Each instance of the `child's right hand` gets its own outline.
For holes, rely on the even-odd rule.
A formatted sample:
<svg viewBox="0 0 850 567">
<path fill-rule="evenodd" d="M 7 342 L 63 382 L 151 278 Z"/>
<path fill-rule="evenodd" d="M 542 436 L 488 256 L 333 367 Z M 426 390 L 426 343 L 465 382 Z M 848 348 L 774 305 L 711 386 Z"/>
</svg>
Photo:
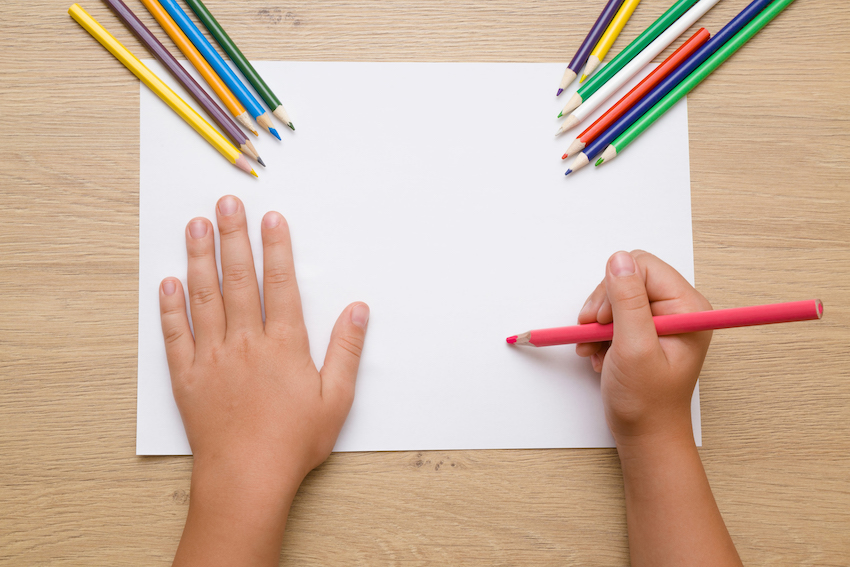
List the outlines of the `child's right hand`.
<svg viewBox="0 0 850 567">
<path fill-rule="evenodd" d="M 576 345 L 579 356 L 590 357 L 595 371 L 601 372 L 601 386 L 607 421 L 618 445 L 660 435 L 689 436 L 692 443 L 690 402 L 711 338 L 711 331 L 672 336 L 658 337 L 652 319 L 656 315 L 712 310 L 709 302 L 684 279 L 675 269 L 651 254 L 638 250 L 631 253 L 617 252 L 608 260 L 605 278 L 590 296 L 579 315 L 578 323 L 615 323 L 613 340 L 609 343 L 589 343 Z"/>
</svg>

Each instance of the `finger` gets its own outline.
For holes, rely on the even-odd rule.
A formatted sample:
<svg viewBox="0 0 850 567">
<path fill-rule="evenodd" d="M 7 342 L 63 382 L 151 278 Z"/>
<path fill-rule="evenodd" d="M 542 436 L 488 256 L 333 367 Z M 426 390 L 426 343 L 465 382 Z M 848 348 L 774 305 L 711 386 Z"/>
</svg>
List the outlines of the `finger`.
<svg viewBox="0 0 850 567">
<path fill-rule="evenodd" d="M 646 284 L 647 295 L 650 299 L 653 315 L 661 315 L 677 313 L 711 310 L 711 305 L 680 273 L 671 266 L 650 253 L 640 250 L 634 250 L 632 254 L 643 274 Z"/>
<path fill-rule="evenodd" d="M 162 329 L 170 373 L 173 379 L 181 374 L 190 367 L 194 359 L 194 342 L 189 324 L 182 285 L 177 278 L 166 278 L 160 285 L 159 293 Z"/>
<path fill-rule="evenodd" d="M 598 285 L 587 299 L 578 316 L 578 324 L 585 324 L 597 322 L 596 314 L 601 303 L 606 300 L 604 281 Z M 579 356 L 588 357 L 598 350 L 601 345 L 600 343 L 580 343 L 576 345 L 576 352 Z"/>
<path fill-rule="evenodd" d="M 611 303 L 606 294 L 606 296 L 601 305 L 596 315 L 597 321 L 602 324 L 608 324 L 613 322 L 613 313 Z"/>
<path fill-rule="evenodd" d="M 580 343 L 576 345 L 576 352 L 578 356 L 583 357 L 589 357 L 599 351 L 603 344 L 598 342 L 596 343 Z"/>
<path fill-rule="evenodd" d="M 218 272 L 216 267 L 214 233 L 210 221 L 204 218 L 196 218 L 189 222 L 186 231 L 186 242 L 188 259 L 187 278 L 190 306 L 195 334 L 195 339 L 199 346 L 223 342 L 225 331 L 225 314 L 219 284 Z"/>
<path fill-rule="evenodd" d="M 614 326 L 612 343 L 618 354 L 618 361 L 622 356 L 627 361 L 633 358 L 643 358 L 652 352 L 658 345 L 657 335 L 643 278 L 635 260 L 629 253 L 621 251 L 611 256 L 607 265 L 605 281 L 607 294 L 612 308 Z"/>
<path fill-rule="evenodd" d="M 606 299 L 604 281 L 598 285 L 587 299 L 578 316 L 578 324 L 584 324 L 597 322 L 596 315 L 602 302 Z"/>
<path fill-rule="evenodd" d="M 233 196 L 225 196 L 220 199 L 217 206 L 217 217 L 219 229 L 222 276 L 222 290 L 226 320 L 226 333 L 239 332 L 257 332 L 262 330 L 262 318 L 258 284 L 255 271 L 252 252 L 247 230 L 247 222 L 244 208 L 240 200 Z"/>
<path fill-rule="evenodd" d="M 355 384 L 370 313 L 368 305 L 361 303 L 355 303 L 348 306 L 339 317 L 333 329 L 323 368 L 320 372 L 322 379 L 322 395 L 329 403 L 333 412 L 344 421 L 353 400 Z"/>
<path fill-rule="evenodd" d="M 603 368 L 605 356 L 611 344 L 606 342 L 599 351 L 591 356 L 591 363 L 593 368 L 596 373 L 601 373 Z"/>
<path fill-rule="evenodd" d="M 262 228 L 264 263 L 264 303 L 266 318 L 265 324 L 267 332 L 273 328 L 302 330 L 304 326 L 300 296 L 295 273 L 290 234 L 288 224 L 280 213 L 272 211 L 265 215 L 262 222 Z"/>
</svg>

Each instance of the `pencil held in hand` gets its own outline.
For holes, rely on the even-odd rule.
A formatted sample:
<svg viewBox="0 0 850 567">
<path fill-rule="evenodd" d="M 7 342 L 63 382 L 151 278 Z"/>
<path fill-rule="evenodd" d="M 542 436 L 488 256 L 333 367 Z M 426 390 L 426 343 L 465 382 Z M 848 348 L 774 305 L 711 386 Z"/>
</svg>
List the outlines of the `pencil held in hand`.
<svg viewBox="0 0 850 567">
<path fill-rule="evenodd" d="M 658 316 L 653 317 L 657 333 L 661 336 L 731 328 L 820 319 L 823 314 L 823 305 L 819 299 L 709 311 Z M 613 339 L 613 323 L 607 324 L 592 323 L 582 325 L 529 331 L 506 339 L 509 344 L 523 345 L 536 347 L 609 341 Z"/>
</svg>

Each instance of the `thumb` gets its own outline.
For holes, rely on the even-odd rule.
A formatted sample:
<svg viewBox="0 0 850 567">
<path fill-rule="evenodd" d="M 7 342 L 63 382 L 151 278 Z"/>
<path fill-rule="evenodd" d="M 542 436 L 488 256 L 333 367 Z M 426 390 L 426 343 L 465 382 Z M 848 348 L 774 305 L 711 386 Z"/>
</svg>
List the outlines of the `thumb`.
<svg viewBox="0 0 850 567">
<path fill-rule="evenodd" d="M 644 279 L 633 256 L 627 252 L 621 250 L 610 257 L 607 266 L 605 280 L 606 291 L 612 310 L 614 325 L 612 348 L 621 355 L 639 357 L 649 354 L 658 343 L 657 333 L 653 321 Z"/>
<path fill-rule="evenodd" d="M 369 307 L 363 303 L 355 303 L 348 306 L 339 317 L 333 329 L 321 374 L 323 394 L 337 410 L 343 413 L 343 419 L 347 414 L 353 400 L 355 383 L 358 370 L 370 312 Z"/>
</svg>

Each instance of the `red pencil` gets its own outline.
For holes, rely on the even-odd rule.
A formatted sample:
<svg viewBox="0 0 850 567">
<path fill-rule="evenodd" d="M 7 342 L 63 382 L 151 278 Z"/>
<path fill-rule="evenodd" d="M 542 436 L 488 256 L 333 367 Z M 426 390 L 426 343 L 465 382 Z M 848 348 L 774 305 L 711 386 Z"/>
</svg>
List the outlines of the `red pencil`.
<svg viewBox="0 0 850 567">
<path fill-rule="evenodd" d="M 573 141 L 561 159 L 565 159 L 570 155 L 582 150 L 606 130 L 668 75 L 674 70 L 709 39 L 710 33 L 704 28 L 700 28 L 694 35 L 685 42 L 654 70 L 594 122 Z"/>
<path fill-rule="evenodd" d="M 819 319 L 823 316 L 823 306 L 820 300 L 811 300 L 700 312 L 686 313 L 652 317 L 659 336 L 729 328 Z M 613 339 L 613 324 L 590 323 L 575 326 L 535 330 L 507 338 L 508 344 L 525 345 L 539 347 L 546 346 L 609 341 Z"/>
</svg>

